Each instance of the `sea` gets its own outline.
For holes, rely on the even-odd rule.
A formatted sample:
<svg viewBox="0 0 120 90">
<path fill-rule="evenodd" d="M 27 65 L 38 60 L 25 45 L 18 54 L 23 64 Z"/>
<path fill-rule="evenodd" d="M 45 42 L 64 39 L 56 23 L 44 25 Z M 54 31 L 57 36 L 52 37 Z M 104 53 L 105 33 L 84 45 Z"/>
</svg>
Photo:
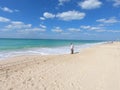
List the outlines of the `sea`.
<svg viewBox="0 0 120 90">
<path fill-rule="evenodd" d="M 74 45 L 75 54 L 77 52 L 79 52 L 85 48 L 88 48 L 92 46 L 96 46 L 94 45 L 105 43 L 105 41 L 91 40 L 68 40 L 52 39 L 13 39 L 3 38 L 1 39 L 0 40 L 0 60 L 2 60 L 6 58 L 15 56 L 24 55 L 37 55 L 35 54 L 42 55 L 52 55 L 65 54 L 69 54 L 70 52 L 70 44 L 73 43 Z"/>
</svg>

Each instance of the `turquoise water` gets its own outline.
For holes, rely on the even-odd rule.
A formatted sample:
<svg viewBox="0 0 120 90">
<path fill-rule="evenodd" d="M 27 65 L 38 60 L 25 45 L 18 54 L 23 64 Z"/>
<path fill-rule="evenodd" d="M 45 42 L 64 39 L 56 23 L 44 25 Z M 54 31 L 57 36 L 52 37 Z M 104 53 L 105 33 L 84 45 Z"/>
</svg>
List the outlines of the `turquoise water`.
<svg viewBox="0 0 120 90">
<path fill-rule="evenodd" d="M 88 40 L 59 40 L 43 39 L 0 39 L 0 58 L 8 57 L 14 55 L 29 54 L 39 54 L 43 55 L 54 54 L 60 54 L 69 53 L 70 42 L 71 43 L 73 43 L 77 52 L 78 50 L 79 52 L 80 48 L 90 47 L 89 46 L 99 43 L 101 43 L 104 41 Z"/>
<path fill-rule="evenodd" d="M 72 43 L 76 45 L 83 44 L 92 43 L 96 43 L 101 42 L 103 41 L 89 40 L 58 40 L 44 39 L 0 39 L 0 51 L 3 50 L 9 50 L 24 49 L 38 47 L 54 47 L 69 46 L 70 44 L 71 43 Z"/>
</svg>

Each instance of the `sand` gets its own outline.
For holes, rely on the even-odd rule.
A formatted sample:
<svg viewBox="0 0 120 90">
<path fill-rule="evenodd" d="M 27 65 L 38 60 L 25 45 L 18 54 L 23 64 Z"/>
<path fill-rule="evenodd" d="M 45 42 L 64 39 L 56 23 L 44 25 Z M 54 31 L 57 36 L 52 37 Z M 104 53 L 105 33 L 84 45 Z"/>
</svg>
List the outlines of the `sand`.
<svg viewBox="0 0 120 90">
<path fill-rule="evenodd" d="M 79 53 L 73 54 L 74 55 L 69 54 L 63 55 L 56 55 L 44 56 L 36 55 L 28 56 L 30 55 L 23 56 L 19 56 L 11 58 L 7 60 L 0 61 L 0 90 L 120 90 L 120 43 L 118 42 L 113 42 L 115 43 L 110 43 L 99 45 L 89 48 L 85 49 Z"/>
</svg>

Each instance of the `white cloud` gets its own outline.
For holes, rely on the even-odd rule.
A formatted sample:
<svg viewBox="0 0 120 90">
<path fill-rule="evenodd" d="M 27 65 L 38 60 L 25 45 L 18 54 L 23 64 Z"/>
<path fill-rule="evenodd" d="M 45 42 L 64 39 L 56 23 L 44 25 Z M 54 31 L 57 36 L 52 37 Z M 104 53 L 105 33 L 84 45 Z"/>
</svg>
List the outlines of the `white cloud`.
<svg viewBox="0 0 120 90">
<path fill-rule="evenodd" d="M 106 25 L 104 24 L 99 24 L 98 26 L 102 27 Z"/>
<path fill-rule="evenodd" d="M 113 24 L 119 22 L 120 22 L 120 21 L 115 18 L 116 17 L 112 17 L 108 19 L 104 19 L 106 18 L 95 20 L 98 22 L 109 24 Z"/>
<path fill-rule="evenodd" d="M 20 25 L 25 24 L 23 22 L 19 21 L 12 21 L 11 23 L 14 25 Z"/>
<path fill-rule="evenodd" d="M 10 20 L 6 18 L 0 17 L 0 22 L 3 21 L 1 22 L 5 21 L 3 22 L 9 22 L 9 23 L 6 27 L 5 25 L 3 29 L 2 27 L 2 31 L 7 31 L 14 30 L 15 31 L 24 33 L 25 32 L 37 32 L 37 31 L 41 32 L 45 32 L 46 30 L 46 26 L 45 26 L 41 24 L 40 27 L 32 27 L 32 24 L 25 24 L 24 22 L 18 21 L 10 21 Z"/>
<path fill-rule="evenodd" d="M 46 26 L 41 24 L 40 23 L 40 27 L 46 29 Z"/>
<path fill-rule="evenodd" d="M 2 11 L 11 13 L 15 12 L 19 12 L 20 11 L 16 9 L 14 10 L 13 10 L 7 7 L 0 7 L 0 8 Z"/>
<path fill-rule="evenodd" d="M 120 6 L 120 0 L 113 0 L 114 2 L 113 6 L 118 7 Z"/>
<path fill-rule="evenodd" d="M 83 2 L 79 2 L 78 5 L 83 9 L 92 9 L 99 8 L 102 4 L 103 3 L 98 0 L 84 0 Z"/>
<path fill-rule="evenodd" d="M 83 32 L 84 35 L 91 36 L 96 36 L 96 34 L 84 33 Z"/>
<path fill-rule="evenodd" d="M 88 29 L 92 26 L 85 26 L 84 25 L 80 26 L 82 29 Z"/>
<path fill-rule="evenodd" d="M 85 29 L 86 30 L 98 32 L 98 33 L 105 32 L 118 33 L 120 33 L 120 30 L 106 30 L 105 27 L 97 26 L 91 26 L 87 25 L 89 26 L 81 26 L 81 29 Z M 86 33 L 86 35 L 87 35 L 87 34 Z"/>
<path fill-rule="evenodd" d="M 66 12 L 59 13 L 55 16 L 58 18 L 65 21 L 75 20 L 79 20 L 84 18 L 85 17 L 85 13 L 77 11 L 68 11 Z"/>
<path fill-rule="evenodd" d="M 98 30 L 95 31 L 97 32 L 106 32 L 106 30 L 102 29 Z"/>
<path fill-rule="evenodd" d="M 71 32 L 79 32 L 82 31 L 78 28 L 69 28 L 67 29 Z"/>
<path fill-rule="evenodd" d="M 43 17 L 40 17 L 41 20 L 44 20 L 48 18 L 55 18 L 66 21 L 75 20 L 79 20 L 84 18 L 86 14 L 82 12 L 76 11 L 72 10 L 74 11 L 69 11 L 55 14 L 49 13 L 47 12 L 43 13 Z"/>
<path fill-rule="evenodd" d="M 92 27 L 88 30 L 100 30 L 102 28 L 98 27 Z"/>
<path fill-rule="evenodd" d="M 12 10 L 7 7 L 3 7 L 3 9 L 1 6 L 1 10 L 5 11 L 6 12 L 13 13 L 13 10 Z"/>
<path fill-rule="evenodd" d="M 10 19 L 3 17 L 0 16 L 0 22 L 9 22 L 10 20 Z"/>
<path fill-rule="evenodd" d="M 88 26 L 81 25 L 83 26 L 79 26 L 83 29 L 88 30 L 92 30 L 97 31 L 102 29 L 102 27 L 96 26 L 92 26 L 86 25 Z"/>
<path fill-rule="evenodd" d="M 64 31 L 59 27 L 54 27 L 56 28 L 52 29 L 52 32 L 55 32 L 60 33 Z"/>
<path fill-rule="evenodd" d="M 21 11 L 16 9 L 13 11 L 17 12 Z"/>
<path fill-rule="evenodd" d="M 107 32 L 118 33 L 120 33 L 120 30 L 107 30 Z"/>
<path fill-rule="evenodd" d="M 40 20 L 45 20 L 45 18 L 44 17 L 40 17 Z"/>
<path fill-rule="evenodd" d="M 40 32 L 45 32 L 46 30 L 47 29 L 39 28 L 35 27 L 37 28 L 28 28 L 23 30 L 23 32 L 37 32 L 35 31 Z"/>
<path fill-rule="evenodd" d="M 4 28 L 11 29 L 20 29 L 31 28 L 32 25 L 30 24 L 24 24 L 23 22 L 17 21 L 12 21 L 11 24 L 8 25 Z"/>
<path fill-rule="evenodd" d="M 67 2 L 72 1 L 70 0 L 57 0 L 59 1 L 59 5 L 62 5 Z"/>
<path fill-rule="evenodd" d="M 54 18 L 56 16 L 54 14 L 47 12 L 46 12 L 42 15 L 46 18 Z"/>
<path fill-rule="evenodd" d="M 95 31 L 98 32 L 103 32 L 116 33 L 120 33 L 120 30 L 108 30 L 103 29 Z"/>
</svg>

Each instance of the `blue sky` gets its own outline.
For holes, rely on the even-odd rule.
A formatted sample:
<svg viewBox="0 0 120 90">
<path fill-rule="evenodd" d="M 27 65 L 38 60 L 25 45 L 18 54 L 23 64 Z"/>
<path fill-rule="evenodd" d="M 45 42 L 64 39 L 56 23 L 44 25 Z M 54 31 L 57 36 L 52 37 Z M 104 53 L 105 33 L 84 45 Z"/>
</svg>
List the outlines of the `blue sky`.
<svg viewBox="0 0 120 90">
<path fill-rule="evenodd" d="M 120 39 L 120 0 L 0 0 L 0 38 L 26 38 L 55 39 L 83 39 L 108 40 L 113 40 Z"/>
</svg>

